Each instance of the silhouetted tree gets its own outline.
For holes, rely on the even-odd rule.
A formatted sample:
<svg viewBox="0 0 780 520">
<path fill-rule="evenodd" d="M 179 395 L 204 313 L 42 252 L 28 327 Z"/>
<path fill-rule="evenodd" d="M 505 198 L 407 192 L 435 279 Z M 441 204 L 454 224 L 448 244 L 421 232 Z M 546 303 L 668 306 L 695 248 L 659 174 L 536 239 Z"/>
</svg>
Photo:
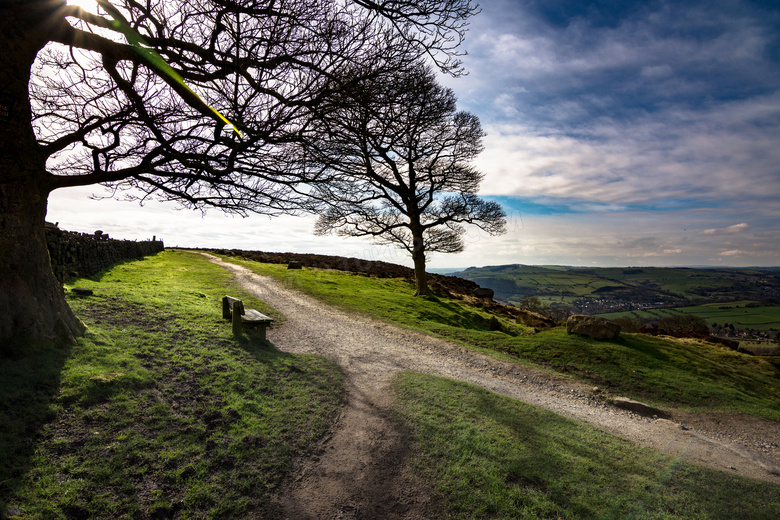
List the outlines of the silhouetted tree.
<svg viewBox="0 0 780 520">
<path fill-rule="evenodd" d="M 196 208 L 215 207 L 235 213 L 284 211 L 290 209 L 288 198 L 301 170 L 285 171 L 287 146 L 304 129 L 310 132 L 311 111 L 345 87 L 341 82 L 344 70 L 392 71 L 414 59 L 431 58 L 444 72 L 460 73 L 457 47 L 463 37 L 466 19 L 477 11 L 468 0 L 99 0 L 100 8 L 94 14 L 60 0 L 3 0 L 0 4 L 0 218 L 0 353 L 26 349 L 27 345 L 71 340 L 82 331 L 50 269 L 44 234 L 44 220 L 49 192 L 59 188 L 97 184 L 109 185 L 129 199 L 156 197 Z"/>
<path fill-rule="evenodd" d="M 317 234 L 334 233 L 343 236 L 368 237 L 378 244 L 389 244 L 405 249 L 413 259 L 418 296 L 427 294 L 426 255 L 436 252 L 457 253 L 464 249 L 464 224 L 472 224 L 493 235 L 503 233 L 505 228 L 505 214 L 498 203 L 481 199 L 476 194 L 483 175 L 470 164 L 481 151 L 483 134 L 478 118 L 472 114 L 456 111 L 456 97 L 452 91 L 437 84 L 433 71 L 420 63 L 399 74 L 377 74 L 368 79 L 353 82 L 328 104 L 319 107 L 320 116 L 313 125 L 314 137 L 306 141 L 303 151 L 312 174 L 326 176 L 330 181 L 316 186 L 309 195 L 319 203 L 316 209 L 319 215 L 315 230 Z"/>
</svg>

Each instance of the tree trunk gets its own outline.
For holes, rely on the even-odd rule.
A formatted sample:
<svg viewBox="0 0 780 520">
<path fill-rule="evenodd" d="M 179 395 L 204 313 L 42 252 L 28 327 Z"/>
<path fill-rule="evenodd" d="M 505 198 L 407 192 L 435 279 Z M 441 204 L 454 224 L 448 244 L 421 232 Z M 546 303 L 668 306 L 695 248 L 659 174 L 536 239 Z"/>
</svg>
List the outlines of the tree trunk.
<svg viewBox="0 0 780 520">
<path fill-rule="evenodd" d="M 84 327 L 71 311 L 65 300 L 63 290 L 52 272 L 45 237 L 44 221 L 50 189 L 49 176 L 45 169 L 45 160 L 39 150 L 31 124 L 31 110 L 28 95 L 28 85 L 32 62 L 45 41 L 36 40 L 36 26 L 28 20 L 14 20 L 6 10 L 0 10 L 0 45 L 3 50 L 3 58 L 0 62 L 0 355 L 24 355 L 42 347 L 73 342 L 76 335 L 84 332 Z"/>
<path fill-rule="evenodd" d="M 430 291 L 427 281 L 425 250 L 422 230 L 412 229 L 413 243 L 413 248 L 412 257 L 414 265 L 414 269 L 416 285 L 416 291 L 415 296 L 430 295 Z"/>
</svg>

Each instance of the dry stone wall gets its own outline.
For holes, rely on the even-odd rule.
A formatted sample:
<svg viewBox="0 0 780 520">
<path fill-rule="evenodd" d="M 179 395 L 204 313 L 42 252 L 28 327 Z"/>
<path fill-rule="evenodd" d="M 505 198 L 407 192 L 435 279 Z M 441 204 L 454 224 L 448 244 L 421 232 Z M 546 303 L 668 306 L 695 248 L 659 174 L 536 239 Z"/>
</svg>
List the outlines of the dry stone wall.
<svg viewBox="0 0 780 520">
<path fill-rule="evenodd" d="M 84 277 L 91 276 L 112 265 L 123 260 L 137 258 L 153 254 L 164 250 L 163 241 L 154 239 L 144 241 L 114 240 L 101 231 L 97 231 L 92 234 L 72 232 L 59 229 L 56 225 L 46 223 L 46 238 L 53 272 L 58 280 L 63 283 L 76 276 Z"/>
</svg>

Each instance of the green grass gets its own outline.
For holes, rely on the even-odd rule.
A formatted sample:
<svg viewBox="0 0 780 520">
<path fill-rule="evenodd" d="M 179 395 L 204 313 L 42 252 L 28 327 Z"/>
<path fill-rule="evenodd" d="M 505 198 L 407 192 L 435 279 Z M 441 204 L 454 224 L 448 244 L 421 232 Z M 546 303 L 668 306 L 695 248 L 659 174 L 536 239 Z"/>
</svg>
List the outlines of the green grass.
<svg viewBox="0 0 780 520">
<path fill-rule="evenodd" d="M 747 269 L 702 269 L 680 268 L 596 268 L 553 266 L 504 265 L 472 268 L 463 271 L 462 276 L 494 290 L 501 301 L 519 302 L 523 296 L 534 295 L 546 302 L 571 302 L 577 298 L 584 297 L 602 298 L 613 290 L 621 289 L 639 295 L 645 300 L 651 292 L 664 300 L 671 296 L 699 301 L 704 295 L 722 297 L 727 295 L 736 299 L 749 294 L 751 298 L 761 298 L 763 283 L 777 288 L 777 280 L 771 271 Z"/>
<path fill-rule="evenodd" d="M 591 296 L 599 289 L 606 286 L 622 285 L 611 280 L 607 280 L 589 273 L 581 273 L 573 269 L 538 266 L 509 265 L 471 269 L 464 272 L 464 277 L 473 280 L 482 286 L 492 288 L 503 295 L 507 295 L 507 300 L 519 302 L 524 295 L 537 295 L 541 298 L 559 301 L 561 297 L 571 300 L 586 296 Z"/>
<path fill-rule="evenodd" d="M 533 335 L 532 329 L 499 318 L 501 330 L 490 330 L 490 314 L 459 301 L 441 297 L 414 298 L 414 288 L 410 282 L 398 279 L 378 279 L 336 271 L 314 269 L 288 270 L 286 266 L 229 258 L 233 262 L 243 265 L 258 273 L 273 276 L 289 287 L 304 291 L 330 304 L 458 342 L 469 347 L 558 372 L 604 388 L 614 394 L 642 400 L 656 406 L 708 412 L 744 413 L 780 421 L 780 371 L 765 360 L 732 351 L 725 347 L 701 342 L 660 338 L 636 334 L 622 334 L 617 341 L 597 341 L 569 334 L 559 327 Z"/>
<path fill-rule="evenodd" d="M 750 329 L 767 331 L 780 329 L 780 306 L 761 306 L 753 302 L 734 302 L 730 303 L 711 304 L 693 307 L 682 307 L 674 310 L 687 314 L 691 314 L 701 317 L 710 325 L 714 323 L 724 324 L 729 323 L 740 329 Z"/>
<path fill-rule="evenodd" d="M 411 433 L 413 459 L 418 471 L 436 485 L 434 499 L 439 510 L 437 517 L 451 519 L 491 518 L 510 519 L 568 518 L 573 519 L 671 519 L 684 518 L 732 520 L 736 518 L 773 519 L 780 517 L 780 486 L 703 468 L 645 449 L 584 424 L 468 384 L 426 375 L 403 373 L 395 380 L 395 392 L 399 400 L 398 416 Z"/>
<path fill-rule="evenodd" d="M 732 325 L 739 330 L 745 330 L 749 329 L 768 332 L 780 330 L 780 306 L 762 306 L 750 301 L 735 301 L 737 302 L 708 304 L 696 306 L 679 307 L 667 309 L 650 309 L 601 314 L 600 316 L 610 319 L 621 317 L 634 317 L 647 320 L 656 320 L 665 316 L 681 314 L 690 314 L 703 318 L 709 326 L 716 322 L 722 326 L 727 323 Z"/>
<path fill-rule="evenodd" d="M 658 406 L 692 410 L 743 413 L 780 421 L 780 372 L 766 361 L 719 346 L 699 341 L 666 339 L 638 334 L 622 334 L 616 341 L 598 341 L 568 334 L 558 327 L 529 337 L 496 342 L 496 348 L 526 359 L 530 359 L 604 388 L 614 394 L 629 396 Z"/>
<path fill-rule="evenodd" d="M 261 263 L 223 255 L 226 260 L 246 267 L 256 273 L 273 277 L 289 288 L 295 289 L 311 295 L 326 303 L 351 311 L 362 313 L 412 329 L 427 332 L 442 326 L 450 330 L 464 330 L 478 336 L 485 332 L 491 332 L 487 337 L 494 338 L 494 333 L 488 330 L 492 315 L 484 310 L 468 305 L 461 301 L 437 296 L 414 297 L 415 287 L 411 281 L 394 278 L 379 278 L 333 270 L 311 269 L 287 269 L 286 265 Z M 499 319 L 503 335 L 514 335 L 531 334 L 533 329 L 506 319 Z"/>
<path fill-rule="evenodd" d="M 119 264 L 94 278 L 77 280 L 68 285 L 94 289 L 93 297 L 68 296 L 72 309 L 90 328 L 73 348 L 49 351 L 21 360 L 4 360 L 0 368 L 0 518 L 8 505 L 18 506 L 29 519 L 104 518 L 242 518 L 269 513 L 271 494 L 289 470 L 292 455 L 302 453 L 328 429 L 343 400 L 343 378 L 338 366 L 320 356 L 282 354 L 249 335 L 233 338 L 230 323 L 221 319 L 220 298 L 226 293 L 243 299 L 248 306 L 279 317 L 277 313 L 241 290 L 235 283 L 231 274 L 191 253 L 165 252 L 146 259 Z"/>
<path fill-rule="evenodd" d="M 78 280 L 69 285 L 94 289 L 93 297 L 68 296 L 71 306 L 90 329 L 76 346 L 0 363 L 0 519 L 10 504 L 21 509 L 24 519 L 117 518 L 275 518 L 271 497 L 290 468 L 291 457 L 302 453 L 328 429 L 343 400 L 343 377 L 337 366 L 323 357 L 281 354 L 250 335 L 234 339 L 228 322 L 221 319 L 219 298 L 228 293 L 279 319 L 277 313 L 241 290 L 228 272 L 194 254 L 167 251 L 144 260 L 122 263 L 94 278 Z M 411 461 L 436 488 L 435 499 L 443 518 L 777 518 L 780 514 L 780 487 L 681 463 L 554 414 L 465 384 L 428 376 L 404 374 L 395 382 L 399 416 L 413 439 Z M 754 358 L 704 344 L 628 335 L 615 342 L 592 342 L 556 329 L 533 335 L 529 328 L 500 319 L 501 331 L 490 330 L 491 314 L 456 300 L 434 297 L 414 298 L 412 285 L 402 280 L 377 279 L 331 271 L 287 269 L 283 266 L 240 262 L 334 304 L 524 362 L 553 369 L 656 404 L 704 410 L 734 411 L 778 419 L 778 370 Z"/>
</svg>

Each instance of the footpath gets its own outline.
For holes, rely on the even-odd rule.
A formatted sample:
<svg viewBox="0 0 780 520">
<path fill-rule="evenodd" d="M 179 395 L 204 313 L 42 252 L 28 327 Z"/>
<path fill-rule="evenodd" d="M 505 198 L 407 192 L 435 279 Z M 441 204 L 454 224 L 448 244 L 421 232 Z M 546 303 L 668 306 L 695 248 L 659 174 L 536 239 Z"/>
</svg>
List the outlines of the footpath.
<svg viewBox="0 0 780 520">
<path fill-rule="evenodd" d="M 391 416 L 392 398 L 388 390 L 392 376 L 402 370 L 426 373 L 464 381 L 589 424 L 637 443 L 676 457 L 732 473 L 780 484 L 780 453 L 757 454 L 750 443 L 777 435 L 777 425 L 768 421 L 723 417 L 713 419 L 700 415 L 673 414 L 672 420 L 650 418 L 611 406 L 592 393 L 591 388 L 539 371 L 495 359 L 436 338 L 331 308 L 289 287 L 203 252 L 209 260 L 231 271 L 241 286 L 285 315 L 285 323 L 268 331 L 268 338 L 280 352 L 323 354 L 338 363 L 345 373 L 347 394 L 344 409 L 329 436 L 322 440 L 314 455 L 295 462 L 295 477 L 281 494 L 280 505 L 288 519 L 344 519 L 369 517 L 413 520 L 426 518 L 428 491 L 405 464 L 407 453 L 403 432 L 396 431 Z"/>
</svg>

